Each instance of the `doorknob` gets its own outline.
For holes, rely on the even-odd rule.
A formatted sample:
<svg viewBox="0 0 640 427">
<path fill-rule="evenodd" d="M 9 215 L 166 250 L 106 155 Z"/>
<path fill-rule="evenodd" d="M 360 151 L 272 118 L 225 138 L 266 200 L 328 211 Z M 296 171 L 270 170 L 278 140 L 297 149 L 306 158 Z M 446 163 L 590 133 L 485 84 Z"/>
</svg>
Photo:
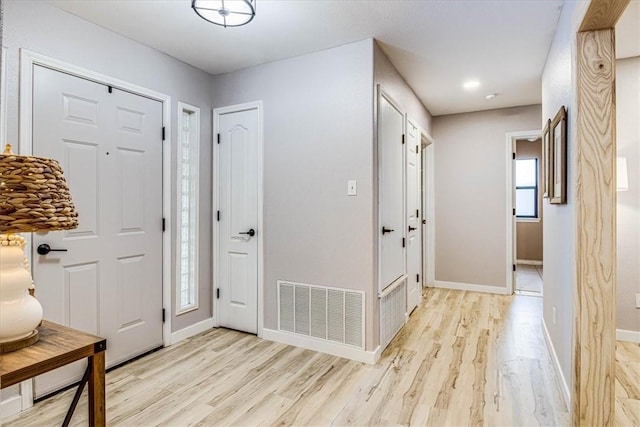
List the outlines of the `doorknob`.
<svg viewBox="0 0 640 427">
<path fill-rule="evenodd" d="M 48 253 L 53 251 L 58 252 L 65 252 L 68 250 L 66 249 L 52 249 L 49 244 L 44 243 L 40 244 L 37 248 L 37 253 L 41 255 L 47 255 Z"/>
<path fill-rule="evenodd" d="M 409 233 L 410 232 L 418 229 L 416 227 L 408 226 Z"/>
<path fill-rule="evenodd" d="M 382 228 L 382 233 L 383 235 L 387 233 L 389 233 L 395 231 L 394 229 L 387 229 L 384 225 Z"/>
<path fill-rule="evenodd" d="M 256 234 L 254 229 L 249 229 L 249 231 L 245 232 L 241 232 L 238 234 L 249 235 L 251 237 L 252 237 Z"/>
</svg>

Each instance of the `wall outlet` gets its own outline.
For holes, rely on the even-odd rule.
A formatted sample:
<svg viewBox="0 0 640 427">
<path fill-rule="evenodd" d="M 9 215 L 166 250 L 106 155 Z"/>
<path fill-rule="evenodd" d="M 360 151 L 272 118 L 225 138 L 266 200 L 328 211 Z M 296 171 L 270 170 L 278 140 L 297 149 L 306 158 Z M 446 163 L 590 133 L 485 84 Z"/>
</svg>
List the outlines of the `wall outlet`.
<svg viewBox="0 0 640 427">
<path fill-rule="evenodd" d="M 635 297 L 636 295 L 636 308 L 640 308 L 640 294 L 636 294 Z"/>
<path fill-rule="evenodd" d="M 554 326 L 556 323 L 556 309 L 554 306 L 552 309 L 552 322 Z"/>
</svg>

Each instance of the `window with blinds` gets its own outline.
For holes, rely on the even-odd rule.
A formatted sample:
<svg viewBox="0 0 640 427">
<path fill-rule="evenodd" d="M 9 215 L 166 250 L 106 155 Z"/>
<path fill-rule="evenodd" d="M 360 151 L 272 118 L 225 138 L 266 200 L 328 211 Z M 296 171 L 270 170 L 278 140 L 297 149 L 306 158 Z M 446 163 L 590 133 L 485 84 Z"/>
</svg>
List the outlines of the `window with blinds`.
<svg viewBox="0 0 640 427">
<path fill-rule="evenodd" d="M 177 157 L 178 161 L 178 203 L 177 210 L 178 214 L 177 271 L 178 276 L 177 285 L 177 306 L 176 313 L 181 314 L 198 308 L 198 201 L 199 175 L 198 171 L 199 159 L 199 117 L 200 113 L 198 108 L 183 104 L 178 102 L 179 121 L 178 126 L 179 140 Z"/>
</svg>

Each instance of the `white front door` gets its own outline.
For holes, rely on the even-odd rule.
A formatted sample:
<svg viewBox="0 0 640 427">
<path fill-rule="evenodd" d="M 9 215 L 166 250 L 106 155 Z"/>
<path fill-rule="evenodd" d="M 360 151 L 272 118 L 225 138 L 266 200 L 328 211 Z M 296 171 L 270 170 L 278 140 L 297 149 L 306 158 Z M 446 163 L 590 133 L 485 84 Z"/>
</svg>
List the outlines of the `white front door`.
<svg viewBox="0 0 640 427">
<path fill-rule="evenodd" d="M 217 264 L 218 274 L 217 305 L 219 326 L 257 334 L 258 304 L 258 234 L 262 232 L 258 227 L 258 176 L 259 110 L 255 108 L 228 112 L 217 115 L 218 130 L 217 159 L 217 189 L 218 209 L 217 216 L 218 250 Z"/>
<path fill-rule="evenodd" d="M 160 102 L 80 78 L 35 65 L 33 73 L 33 155 L 58 159 L 64 170 L 79 217 L 79 227 L 74 230 L 33 234 L 33 271 L 37 298 L 42 302 L 45 319 L 105 337 L 107 341 L 106 364 L 112 366 L 163 344 L 162 327 L 162 106 Z M 82 365 L 38 377 L 35 395 L 42 395 L 77 380 L 82 370 Z M 42 255 L 36 251 L 43 244 L 61 250 Z"/>
<path fill-rule="evenodd" d="M 382 94 L 379 98 L 378 129 L 378 158 L 379 198 L 378 202 L 380 243 L 380 256 L 379 289 L 382 290 L 405 273 L 405 259 L 404 240 L 405 236 L 404 223 L 403 172 L 403 133 L 404 115 Z"/>
<path fill-rule="evenodd" d="M 407 273 L 408 277 L 407 294 L 407 312 L 411 312 L 418 304 L 420 300 L 422 287 L 421 284 L 421 232 L 420 213 L 421 197 L 420 148 L 421 140 L 419 130 L 411 121 L 407 121 L 406 162 L 406 171 L 407 235 Z"/>
</svg>

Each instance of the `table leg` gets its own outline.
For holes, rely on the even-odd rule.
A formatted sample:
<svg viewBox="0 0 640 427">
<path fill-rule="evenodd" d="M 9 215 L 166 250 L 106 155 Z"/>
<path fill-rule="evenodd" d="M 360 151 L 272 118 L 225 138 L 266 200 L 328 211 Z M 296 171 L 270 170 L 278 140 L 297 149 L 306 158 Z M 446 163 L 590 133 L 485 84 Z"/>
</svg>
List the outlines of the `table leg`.
<svg viewBox="0 0 640 427">
<path fill-rule="evenodd" d="M 102 427 L 106 426 L 105 405 L 105 351 L 96 353 L 94 356 L 89 357 L 89 362 L 92 367 L 88 383 L 89 413 L 89 426 Z"/>
</svg>

